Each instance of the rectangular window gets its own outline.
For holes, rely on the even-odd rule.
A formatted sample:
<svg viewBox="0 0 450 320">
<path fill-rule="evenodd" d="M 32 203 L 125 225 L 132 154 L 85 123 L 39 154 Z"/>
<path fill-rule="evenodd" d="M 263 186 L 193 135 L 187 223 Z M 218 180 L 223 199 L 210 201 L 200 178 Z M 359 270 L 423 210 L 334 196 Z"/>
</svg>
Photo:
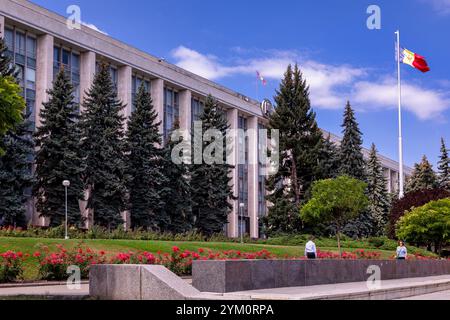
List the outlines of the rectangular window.
<svg viewBox="0 0 450 320">
<path fill-rule="evenodd" d="M 16 32 L 15 41 L 15 46 L 16 56 L 15 54 L 16 60 L 16 64 L 26 65 L 25 64 L 26 47 L 25 38 L 25 34 L 20 32 Z"/>
<path fill-rule="evenodd" d="M 196 98 L 192 98 L 191 103 L 191 112 L 192 118 L 191 116 L 192 122 L 192 126 L 193 126 L 195 121 L 199 121 L 200 120 L 204 110 L 204 103 L 198 99 Z"/>
<path fill-rule="evenodd" d="M 5 29 L 5 42 L 9 52 L 14 52 L 14 30 L 10 29 Z"/>
<path fill-rule="evenodd" d="M 132 112 L 134 112 L 136 107 L 136 96 L 139 89 L 142 84 L 143 84 L 146 91 L 146 92 L 150 92 L 150 81 L 143 78 L 139 76 L 135 75 L 133 75 L 132 78 L 132 99 L 133 103 L 132 108 Z"/>
<path fill-rule="evenodd" d="M 178 122 L 179 116 L 178 93 L 172 89 L 166 88 L 164 90 L 164 138 L 167 142 L 168 137 L 176 122 Z"/>
<path fill-rule="evenodd" d="M 8 55 L 11 57 L 16 69 L 19 84 L 22 90 L 21 94 L 24 98 L 26 102 L 26 107 L 25 114 L 29 116 L 32 123 L 32 127 L 34 130 L 34 118 L 36 94 L 36 66 L 37 44 L 36 38 L 33 34 L 23 31 L 16 30 L 15 28 L 7 27 L 5 30 L 5 41 L 8 48 Z"/>
</svg>

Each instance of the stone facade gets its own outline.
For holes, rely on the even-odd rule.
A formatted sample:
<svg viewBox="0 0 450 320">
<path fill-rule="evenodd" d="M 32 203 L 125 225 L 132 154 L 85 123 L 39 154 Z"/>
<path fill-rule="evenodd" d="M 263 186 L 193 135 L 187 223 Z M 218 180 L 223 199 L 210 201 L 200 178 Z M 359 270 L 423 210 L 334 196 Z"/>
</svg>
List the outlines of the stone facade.
<svg viewBox="0 0 450 320">
<path fill-rule="evenodd" d="M 165 89 L 168 88 L 177 93 L 180 125 L 184 129 L 189 129 L 192 122 L 191 102 L 195 99 L 204 100 L 209 93 L 218 99 L 221 108 L 225 111 L 231 128 L 239 128 L 239 118 L 246 119 L 247 129 L 256 129 L 261 125 L 267 125 L 267 120 L 260 107 L 260 102 L 238 93 L 139 50 L 83 25 L 79 30 L 66 27 L 66 18 L 49 11 L 26 0 L 1 0 L 0 13 L 0 36 L 4 37 L 4 29 L 13 30 L 14 34 L 23 33 L 36 40 L 36 68 L 34 112 L 34 120 L 37 128 L 40 124 L 39 111 L 43 102 L 48 100 L 47 90 L 51 87 L 55 68 L 54 47 L 57 46 L 79 58 L 79 65 L 73 67 L 78 69 L 79 77 L 78 81 L 80 102 L 93 81 L 97 63 L 106 62 L 111 64 L 117 72 L 117 89 L 119 97 L 128 105 L 124 110 L 124 115 L 129 117 L 132 111 L 133 95 L 132 77 L 144 77 L 149 80 L 153 102 L 161 123 L 160 133 L 164 133 L 165 113 Z M 265 192 L 258 189 L 259 166 L 250 164 L 247 169 L 245 215 L 246 228 L 253 238 L 258 238 L 260 234 L 259 226 L 260 206 L 268 207 L 264 200 Z M 239 200 L 233 200 L 227 232 L 230 237 L 239 236 Z M 250 137 L 247 153 L 251 164 L 258 155 L 258 143 Z M 38 218 L 38 213 L 30 205 L 30 220 L 35 225 L 45 225 L 47 221 Z M 239 193 L 239 170 L 235 169 L 232 174 L 233 191 L 236 197 Z M 389 163 L 387 176 L 395 178 L 395 162 L 383 157 L 383 162 Z M 396 179 L 389 179 L 389 188 L 391 192 L 396 184 Z M 129 213 L 124 211 L 123 216 L 129 226 Z M 92 213 L 83 210 L 83 215 L 92 219 Z M 239 151 L 237 142 L 235 143 L 235 161 Z M 87 227 L 92 226 L 88 219 Z M 259 193 L 264 193 L 262 197 Z"/>
</svg>

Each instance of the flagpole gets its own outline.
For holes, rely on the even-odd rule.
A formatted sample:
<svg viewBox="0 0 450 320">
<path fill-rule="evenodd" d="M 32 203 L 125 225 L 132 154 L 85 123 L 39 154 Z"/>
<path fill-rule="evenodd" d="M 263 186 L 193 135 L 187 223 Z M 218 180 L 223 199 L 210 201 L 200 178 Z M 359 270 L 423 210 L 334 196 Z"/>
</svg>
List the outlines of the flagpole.
<svg viewBox="0 0 450 320">
<path fill-rule="evenodd" d="M 402 94 L 401 85 L 400 52 L 400 31 L 398 30 L 396 31 L 397 39 L 397 55 L 398 87 L 398 112 L 399 134 L 399 197 L 400 199 L 404 197 L 404 183 L 403 160 L 403 149 L 402 126 Z"/>
</svg>

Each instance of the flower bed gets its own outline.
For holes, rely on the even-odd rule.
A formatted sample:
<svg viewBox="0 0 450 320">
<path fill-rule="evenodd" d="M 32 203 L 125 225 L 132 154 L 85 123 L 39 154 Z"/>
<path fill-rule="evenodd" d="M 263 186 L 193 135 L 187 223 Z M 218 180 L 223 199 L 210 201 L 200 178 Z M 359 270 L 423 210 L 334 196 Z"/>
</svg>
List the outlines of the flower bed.
<svg viewBox="0 0 450 320">
<path fill-rule="evenodd" d="M 305 259 L 305 257 L 277 256 L 266 250 L 251 253 L 234 250 L 218 251 L 199 249 L 194 251 L 182 250 L 176 246 L 172 248 L 171 252 L 125 252 L 110 254 L 104 251 L 95 251 L 81 244 L 71 249 L 67 249 L 59 244 L 56 249 L 52 251 L 46 246 L 42 246 L 32 255 L 38 262 L 39 273 L 38 280 L 64 280 L 68 279 L 67 268 L 74 265 L 79 266 L 82 279 L 88 279 L 90 266 L 97 264 L 155 264 L 162 265 L 178 275 L 190 275 L 192 271 L 192 262 L 196 260 L 236 260 L 275 259 Z M 0 255 L 0 283 L 13 282 L 21 279 L 23 272 L 23 261 L 29 256 L 9 251 Z M 342 252 L 342 259 L 350 260 L 365 259 L 381 259 L 381 253 L 374 251 L 368 251 L 360 249 L 353 252 Z M 318 250 L 318 259 L 340 259 L 339 254 L 332 252 Z M 427 260 L 434 259 L 420 255 L 409 255 L 408 260 Z M 392 255 L 391 259 L 396 258 Z"/>
<path fill-rule="evenodd" d="M 20 252 L 7 251 L 7 252 L 0 254 L 0 283 L 8 283 L 13 282 L 18 280 L 22 277 L 23 271 L 23 261 L 24 255 Z"/>
</svg>

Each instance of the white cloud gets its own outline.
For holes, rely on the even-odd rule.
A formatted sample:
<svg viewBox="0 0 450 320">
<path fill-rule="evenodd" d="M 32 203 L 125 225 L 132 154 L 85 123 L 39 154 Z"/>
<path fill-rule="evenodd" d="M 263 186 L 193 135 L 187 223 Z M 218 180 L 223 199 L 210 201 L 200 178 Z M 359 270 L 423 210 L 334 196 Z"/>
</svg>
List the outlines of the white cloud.
<svg viewBox="0 0 450 320">
<path fill-rule="evenodd" d="M 431 5 L 435 11 L 441 14 L 450 14 L 450 0 L 419 0 L 425 5 Z"/>
<path fill-rule="evenodd" d="M 415 114 L 419 119 L 424 120 L 440 117 L 444 111 L 450 107 L 450 97 L 443 92 L 424 88 L 416 84 L 407 84 L 403 83 L 402 88 L 402 106 L 407 110 Z M 363 81 L 355 83 L 352 95 L 352 101 L 357 104 L 359 109 L 391 109 L 397 107 L 397 81 L 392 78 L 387 78 L 376 83 L 367 81 Z"/>
<path fill-rule="evenodd" d="M 345 101 L 336 89 L 343 86 L 351 84 L 357 78 L 364 74 L 364 70 L 347 66 L 335 66 L 322 64 L 311 60 L 304 59 L 294 52 L 288 51 L 275 51 L 277 50 L 266 51 L 269 56 L 262 58 L 244 59 L 231 66 L 225 66 L 215 56 L 200 53 L 194 50 L 181 46 L 172 51 L 172 55 L 175 59 L 178 66 L 211 80 L 216 80 L 221 78 L 239 75 L 254 75 L 257 70 L 267 79 L 272 79 L 278 82 L 282 78 L 289 64 L 301 63 L 302 71 L 307 79 L 311 89 L 311 97 L 314 101 L 314 106 L 333 109 L 341 107 Z M 233 52 L 248 52 L 241 48 L 233 48 Z"/>
<path fill-rule="evenodd" d="M 226 65 L 215 56 L 203 53 L 181 46 L 172 51 L 172 55 L 178 66 L 211 80 L 215 80 L 227 77 L 242 75 L 253 76 L 257 70 L 267 79 L 277 82 L 282 78 L 288 64 L 298 63 L 310 88 L 311 100 L 314 107 L 326 109 L 343 109 L 346 101 L 350 100 L 357 110 L 380 110 L 397 108 L 397 87 L 396 80 L 391 77 L 387 77 L 376 79 L 368 79 L 369 75 L 367 69 L 344 65 L 332 65 L 320 63 L 303 57 L 295 51 L 285 51 L 271 50 L 261 51 L 264 57 L 243 59 L 235 57 L 233 63 Z M 403 83 L 403 104 L 405 109 L 415 114 L 419 119 L 424 120 L 440 117 L 444 111 L 450 108 L 450 96 L 443 91 L 424 88 L 417 84 L 409 84 Z M 232 49 L 235 55 L 248 55 L 249 51 L 241 47 Z"/>
<path fill-rule="evenodd" d="M 95 25 L 90 23 L 85 22 L 81 22 L 81 24 L 96 31 L 106 35 L 108 35 L 107 33 L 100 29 Z"/>
</svg>

